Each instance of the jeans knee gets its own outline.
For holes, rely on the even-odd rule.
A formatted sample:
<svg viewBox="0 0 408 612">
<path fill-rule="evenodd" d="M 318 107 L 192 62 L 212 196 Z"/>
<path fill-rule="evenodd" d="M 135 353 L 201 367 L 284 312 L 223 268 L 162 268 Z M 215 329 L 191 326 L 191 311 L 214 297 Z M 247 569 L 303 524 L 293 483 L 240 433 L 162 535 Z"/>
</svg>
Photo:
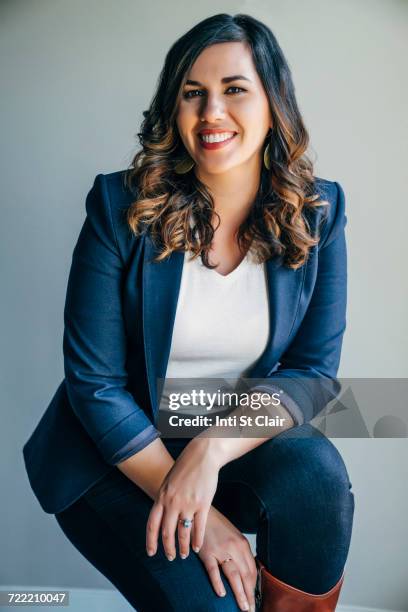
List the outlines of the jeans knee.
<svg viewBox="0 0 408 612">
<path fill-rule="evenodd" d="M 348 472 L 343 459 L 338 450 L 328 438 L 322 438 L 319 444 L 317 444 L 314 452 L 309 453 L 309 466 L 311 473 L 316 479 L 319 486 L 317 488 L 317 498 L 321 497 L 321 503 L 333 504 L 336 502 L 337 506 L 344 507 L 350 506 L 350 501 L 355 497 L 351 491 L 352 485 L 350 481 Z"/>
<path fill-rule="evenodd" d="M 303 444 L 298 451 L 298 459 L 304 467 L 295 478 L 296 490 L 294 494 L 295 498 L 293 505 L 296 521 L 300 518 L 299 511 L 311 527 L 310 533 L 321 534 L 323 541 L 347 552 L 350 543 L 354 509 L 354 495 L 351 489 L 352 485 L 344 462 L 339 452 L 332 442 L 326 438 L 315 440 L 315 444 Z"/>
<path fill-rule="evenodd" d="M 298 519 L 300 515 L 311 520 L 322 514 L 332 522 L 341 517 L 344 523 L 351 522 L 354 511 L 354 496 L 351 490 L 352 485 L 344 462 L 338 450 L 328 438 L 322 437 L 303 439 L 290 438 L 281 441 L 278 448 L 274 448 L 272 467 L 270 474 L 264 481 L 263 501 L 271 516 L 284 514 L 288 518 Z"/>
</svg>

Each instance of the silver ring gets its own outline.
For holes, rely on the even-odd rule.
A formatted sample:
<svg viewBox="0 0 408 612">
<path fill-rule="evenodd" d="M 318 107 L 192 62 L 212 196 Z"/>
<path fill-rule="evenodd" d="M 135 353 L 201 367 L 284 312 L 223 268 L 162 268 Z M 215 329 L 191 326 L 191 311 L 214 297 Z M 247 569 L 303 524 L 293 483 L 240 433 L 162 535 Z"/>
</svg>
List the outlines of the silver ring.
<svg viewBox="0 0 408 612">
<path fill-rule="evenodd" d="M 180 522 L 183 526 L 188 528 L 189 527 L 192 525 L 194 519 L 179 519 L 179 524 Z"/>
<path fill-rule="evenodd" d="M 222 561 L 221 564 L 225 563 L 226 562 L 234 560 L 231 558 L 233 557 L 228 557 Z"/>
</svg>

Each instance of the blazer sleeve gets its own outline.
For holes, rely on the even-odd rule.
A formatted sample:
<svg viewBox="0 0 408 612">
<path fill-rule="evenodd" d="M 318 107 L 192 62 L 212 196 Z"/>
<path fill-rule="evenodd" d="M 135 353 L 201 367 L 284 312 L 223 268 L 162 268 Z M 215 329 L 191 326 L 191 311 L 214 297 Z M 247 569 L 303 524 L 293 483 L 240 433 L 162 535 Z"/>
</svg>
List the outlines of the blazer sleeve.
<svg viewBox="0 0 408 612">
<path fill-rule="evenodd" d="M 141 450 L 161 434 L 135 400 L 133 396 L 126 388 L 128 377 L 125 365 L 127 343 L 123 318 L 121 297 L 124 263 L 121 257 L 116 239 L 105 176 L 99 173 L 86 199 L 86 217 L 73 252 L 68 282 L 64 312 L 64 330 L 63 343 L 65 382 L 68 396 L 72 409 L 108 464 L 114 465 Z"/>
<path fill-rule="evenodd" d="M 311 420 L 320 413 L 331 400 L 338 396 L 341 386 L 336 377 L 340 360 L 343 337 L 346 326 L 347 278 L 347 257 L 345 231 L 347 220 L 345 212 L 345 194 L 339 183 L 334 182 L 335 192 L 333 199 L 333 209 L 329 213 L 325 231 L 322 235 L 318 247 L 318 265 L 317 276 L 310 303 L 296 335 L 286 351 L 279 360 L 279 367 L 265 378 L 265 382 L 252 388 L 251 391 L 264 391 L 272 393 L 280 392 L 280 401 L 291 415 L 296 426 Z"/>
</svg>

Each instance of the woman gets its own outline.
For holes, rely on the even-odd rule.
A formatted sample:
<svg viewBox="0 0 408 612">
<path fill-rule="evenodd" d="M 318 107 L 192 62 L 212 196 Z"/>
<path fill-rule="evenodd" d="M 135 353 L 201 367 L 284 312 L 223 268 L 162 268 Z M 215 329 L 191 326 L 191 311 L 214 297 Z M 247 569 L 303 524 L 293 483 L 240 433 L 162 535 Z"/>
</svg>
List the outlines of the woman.
<svg viewBox="0 0 408 612">
<path fill-rule="evenodd" d="M 251 16 L 219 14 L 200 22 L 171 47 L 139 136 L 142 147 L 129 171 L 97 176 L 86 202 L 87 216 L 73 254 L 64 314 L 64 379 L 23 451 L 31 484 L 45 512 L 53 513 L 71 543 L 118 588 L 136 610 L 255 610 L 293 611 L 334 610 L 342 585 L 352 529 L 354 498 L 344 462 L 333 444 L 309 423 L 340 390 L 336 379 L 345 324 L 346 294 L 345 200 L 340 184 L 313 177 L 312 165 L 305 153 L 309 140 L 297 106 L 290 70 L 272 32 Z M 158 380 L 184 378 L 249 380 L 249 398 L 266 394 L 268 414 L 274 414 L 276 424 L 249 436 L 211 434 L 218 429 L 204 427 L 197 436 L 166 438 L 158 428 Z M 254 559 L 245 533 L 256 533 L 257 552 Z"/>
</svg>

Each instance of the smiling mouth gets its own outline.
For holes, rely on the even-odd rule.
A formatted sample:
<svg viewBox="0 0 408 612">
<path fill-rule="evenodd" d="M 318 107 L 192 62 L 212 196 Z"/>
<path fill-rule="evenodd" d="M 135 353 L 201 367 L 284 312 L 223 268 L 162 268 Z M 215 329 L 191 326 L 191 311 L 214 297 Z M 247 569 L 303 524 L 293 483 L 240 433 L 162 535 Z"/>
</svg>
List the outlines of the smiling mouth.
<svg viewBox="0 0 408 612">
<path fill-rule="evenodd" d="M 212 150 L 216 150 L 228 146 L 234 139 L 238 134 L 236 133 L 231 133 L 228 138 L 225 138 L 221 140 L 205 140 L 199 133 L 199 141 L 200 145 L 203 149 L 211 151 Z"/>
<path fill-rule="evenodd" d="M 209 144 L 217 143 L 222 142 L 229 140 L 230 140 L 238 133 L 234 132 L 224 132 L 226 133 L 204 134 L 199 133 L 198 135 L 201 142 L 205 142 Z"/>
</svg>

